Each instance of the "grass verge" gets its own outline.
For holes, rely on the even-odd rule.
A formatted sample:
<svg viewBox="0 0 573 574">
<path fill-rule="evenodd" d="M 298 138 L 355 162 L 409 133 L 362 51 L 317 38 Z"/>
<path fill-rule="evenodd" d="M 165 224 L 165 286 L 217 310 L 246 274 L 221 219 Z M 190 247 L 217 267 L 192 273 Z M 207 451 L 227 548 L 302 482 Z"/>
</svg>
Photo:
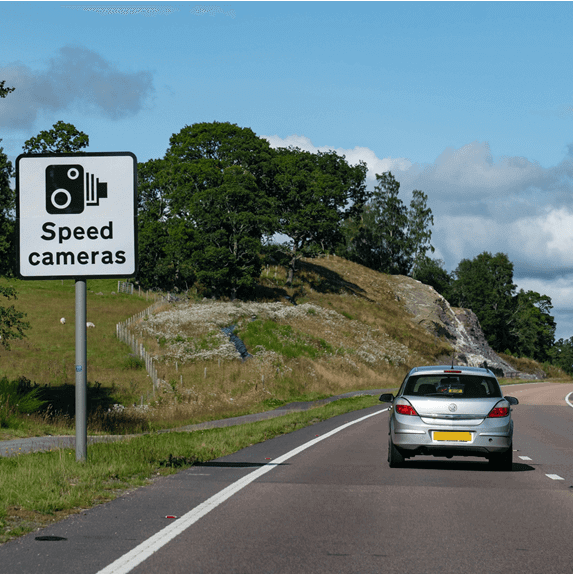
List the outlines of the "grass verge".
<svg viewBox="0 0 573 574">
<path fill-rule="evenodd" d="M 231 454 L 251 445 L 294 431 L 341 414 L 378 405 L 377 397 L 363 396 L 340 400 L 302 412 L 290 414 L 274 419 L 225 428 L 190 432 L 174 432 L 144 435 L 113 443 L 101 443 L 88 446 L 88 463 L 76 463 L 74 450 L 65 449 L 0 458 L 0 543 L 35 530 L 92 506 L 112 500 L 129 489 L 144 486 L 157 477 L 174 473 L 184 468 Z"/>
</svg>

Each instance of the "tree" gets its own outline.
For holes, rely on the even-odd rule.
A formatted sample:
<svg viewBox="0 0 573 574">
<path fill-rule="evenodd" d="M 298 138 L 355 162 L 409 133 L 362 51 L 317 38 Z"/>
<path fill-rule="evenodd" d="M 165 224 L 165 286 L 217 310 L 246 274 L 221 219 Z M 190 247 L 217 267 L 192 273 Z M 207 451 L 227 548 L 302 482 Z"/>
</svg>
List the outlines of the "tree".
<svg viewBox="0 0 573 574">
<path fill-rule="evenodd" d="M 185 127 L 170 138 L 170 145 L 165 157 L 172 165 L 172 173 L 178 188 L 176 201 L 178 205 L 186 203 L 191 195 L 196 191 L 210 187 L 220 183 L 225 168 L 232 166 L 240 166 L 253 176 L 258 187 L 267 193 L 272 183 L 272 162 L 273 152 L 268 141 L 260 138 L 249 128 L 243 128 L 228 122 L 214 122 L 210 123 L 200 123 Z"/>
<path fill-rule="evenodd" d="M 483 252 L 471 260 L 467 259 L 461 260 L 455 272 L 455 277 L 452 303 L 458 306 L 472 309 L 477 316 L 487 341 L 494 350 L 501 351 L 512 347 L 512 337 L 510 326 L 513 315 L 514 304 L 513 300 L 516 287 L 513 283 L 513 265 L 509 260 L 506 254 L 498 253 L 494 256 L 487 252 Z"/>
<path fill-rule="evenodd" d="M 15 267 L 15 246 L 14 242 L 15 220 L 15 192 L 10 186 L 10 180 L 14 173 L 12 164 L 8 159 L 2 147 L 0 147 L 0 276 L 9 276 L 13 275 Z"/>
<path fill-rule="evenodd" d="M 365 206 L 360 215 L 360 219 L 345 227 L 346 243 L 344 250 L 349 258 L 373 269 L 392 274 L 410 274 L 417 261 L 422 261 L 428 250 L 433 253 L 434 249 L 430 244 L 433 216 L 427 204 L 427 196 L 420 190 L 413 190 L 413 198 L 408 209 L 399 197 L 400 184 L 389 171 L 382 174 L 376 174 L 377 183 L 370 201 Z"/>
<path fill-rule="evenodd" d="M 552 306 L 550 297 L 531 291 L 520 290 L 514 298 L 514 308 L 510 324 L 510 332 L 513 339 L 510 350 L 519 356 L 528 357 L 542 362 L 550 359 L 550 351 L 554 343 L 556 324 L 550 313 Z"/>
<path fill-rule="evenodd" d="M 0 306 L 0 344 L 6 349 L 10 350 L 10 341 L 14 339 L 21 339 L 25 336 L 23 331 L 30 328 L 30 324 L 22 319 L 26 316 L 23 312 L 17 311 L 13 305 L 6 307 Z M 0 286 L 0 295 L 7 298 L 8 300 L 17 298 L 15 289 L 8 286 Z"/>
<path fill-rule="evenodd" d="M 138 164 L 138 241 L 139 263 L 136 280 L 145 288 L 154 288 L 187 290 L 194 282 L 195 276 L 190 264 L 191 254 L 188 244 L 185 224 L 182 220 L 171 221 L 170 214 L 169 194 L 172 190 L 168 169 L 166 169 L 164 160 L 151 160 Z"/>
<path fill-rule="evenodd" d="M 16 203 L 15 192 L 10 186 L 10 180 L 13 176 L 14 172 L 12 164 L 5 153 L 3 147 L 0 147 L 0 276 L 12 276 L 15 266 L 15 248 L 14 241 L 15 219 L 15 213 Z M 0 83 L 0 98 L 5 98 L 9 93 L 13 92 L 15 88 L 5 87 L 5 82 L 3 79 Z"/>
<path fill-rule="evenodd" d="M 310 254 L 312 250 L 334 248 L 341 240 L 341 226 L 344 221 L 358 213 L 368 197 L 365 186 L 367 167 L 361 160 L 357 166 L 350 166 L 344 157 L 338 156 L 335 151 L 312 153 L 291 147 L 277 149 L 274 164 L 274 186 L 273 195 L 276 201 L 278 221 L 276 231 L 290 238 L 290 242 L 285 245 L 289 253 L 289 268 L 287 282 L 291 286 L 295 273 L 297 260 L 302 256 Z"/>
<path fill-rule="evenodd" d="M 418 261 L 413 272 L 412 277 L 421 282 L 432 287 L 447 300 L 450 301 L 452 294 L 452 277 L 444 268 L 444 261 L 440 259 L 433 259 L 423 255 Z"/>
<path fill-rule="evenodd" d="M 76 153 L 89 145 L 89 136 L 81 131 L 77 130 L 73 124 L 67 124 L 62 121 L 58 121 L 51 130 L 42 132 L 26 141 L 23 147 L 24 153 Z"/>
<path fill-rule="evenodd" d="M 261 237 L 270 217 L 269 209 L 264 206 L 268 200 L 256 184 L 255 177 L 238 166 L 231 166 L 225 169 L 221 185 L 196 193 L 193 198 L 193 217 L 198 231 L 194 247 L 193 258 L 198 281 L 217 294 L 227 294 L 233 299 L 238 296 L 251 296 L 261 271 Z"/>
<path fill-rule="evenodd" d="M 430 243 L 432 234 L 431 227 L 434 222 L 433 216 L 431 210 L 427 205 L 427 195 L 420 190 L 413 190 L 413 197 L 410 203 L 410 208 L 408 214 L 407 234 L 409 246 L 410 256 L 414 269 L 424 260 L 428 251 L 432 253 L 436 250 Z"/>
<path fill-rule="evenodd" d="M 14 87 L 10 88 L 11 87 L 5 87 L 5 80 L 1 80 L 3 81 L 0 81 L 0 98 L 4 98 L 10 93 L 14 91 L 15 89 Z"/>
<path fill-rule="evenodd" d="M 13 166 L 0 146 L 0 275 L 12 275 L 15 261 L 14 244 L 13 240 L 15 207 L 15 194 L 10 185 L 10 179 L 13 174 Z M 10 349 L 10 341 L 14 339 L 20 339 L 25 336 L 23 331 L 31 326 L 24 320 L 25 314 L 16 310 L 14 306 L 5 307 L 0 305 L 0 344 L 6 349 Z M 0 294 L 9 300 L 17 298 L 15 289 L 8 286 L 0 286 Z M 0 81 L 0 99 L 5 97 L 15 89 L 5 87 L 5 81 Z"/>
<path fill-rule="evenodd" d="M 228 123 L 212 122 L 187 126 L 170 138 L 170 146 L 162 160 L 155 160 L 144 165 L 140 175 L 140 231 L 141 235 L 140 248 L 149 248 L 145 259 L 140 264 L 140 281 L 180 284 L 184 281 L 187 285 L 196 278 L 207 292 L 233 297 L 252 291 L 254 278 L 260 275 L 259 256 L 263 234 L 273 234 L 272 215 L 274 211 L 268 198 L 268 190 L 272 180 L 270 172 L 273 153 L 268 142 L 257 137 L 252 130 Z"/>
<path fill-rule="evenodd" d="M 553 346 L 549 353 L 552 364 L 562 369 L 570 375 L 573 375 L 573 337 L 565 340 L 560 338 Z"/>
</svg>

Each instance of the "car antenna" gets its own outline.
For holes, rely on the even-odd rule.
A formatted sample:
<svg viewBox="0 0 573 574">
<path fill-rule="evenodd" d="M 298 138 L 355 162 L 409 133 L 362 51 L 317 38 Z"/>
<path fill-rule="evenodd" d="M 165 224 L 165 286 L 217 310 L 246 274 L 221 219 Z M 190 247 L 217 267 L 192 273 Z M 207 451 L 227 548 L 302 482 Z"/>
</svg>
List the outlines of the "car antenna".
<svg viewBox="0 0 573 574">
<path fill-rule="evenodd" d="M 453 369 L 454 363 L 455 354 L 453 351 L 452 356 L 451 368 Z"/>
</svg>

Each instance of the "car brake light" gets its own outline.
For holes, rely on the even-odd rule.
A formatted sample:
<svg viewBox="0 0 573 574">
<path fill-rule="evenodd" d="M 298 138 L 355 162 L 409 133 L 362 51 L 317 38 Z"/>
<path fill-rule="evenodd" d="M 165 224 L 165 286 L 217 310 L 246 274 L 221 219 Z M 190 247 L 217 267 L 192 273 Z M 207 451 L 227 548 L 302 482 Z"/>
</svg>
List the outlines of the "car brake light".
<svg viewBox="0 0 573 574">
<path fill-rule="evenodd" d="M 410 405 L 408 405 L 400 404 L 396 406 L 396 411 L 398 414 L 419 416 L 418 415 L 418 414 L 414 408 Z"/>
<path fill-rule="evenodd" d="M 444 373 L 456 373 L 458 374 L 463 372 L 460 370 L 444 370 Z"/>
<path fill-rule="evenodd" d="M 509 411 L 510 411 L 509 407 L 494 407 L 490 412 L 488 416 L 488 418 L 496 418 L 505 417 L 509 415 Z"/>
</svg>

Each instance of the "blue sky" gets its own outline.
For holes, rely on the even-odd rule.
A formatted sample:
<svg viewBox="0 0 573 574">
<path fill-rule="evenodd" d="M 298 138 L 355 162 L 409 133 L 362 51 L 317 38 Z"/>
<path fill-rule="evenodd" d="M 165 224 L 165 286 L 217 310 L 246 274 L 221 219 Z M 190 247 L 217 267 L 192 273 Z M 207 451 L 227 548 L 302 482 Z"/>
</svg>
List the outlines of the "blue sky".
<svg viewBox="0 0 573 574">
<path fill-rule="evenodd" d="M 462 258 L 471 258 L 484 251 L 507 253 L 513 264 L 517 286 L 551 296 L 558 338 L 573 336 L 573 79 L 571 75 L 573 4 L 569 2 L 235 2 L 202 4 L 191 2 L 0 2 L 0 77 L 17 90 L 0 102 L 0 143 L 12 161 L 21 152 L 24 141 L 63 119 L 90 135 L 90 151 L 132 151 L 140 161 L 163 156 L 172 134 L 195 122 L 228 121 L 249 128 L 275 146 L 296 145 L 308 150 L 336 149 L 352 163 L 362 159 L 368 163 L 370 189 L 377 173 L 391 170 L 400 182 L 405 203 L 414 188 L 425 191 L 434 214 L 433 245 L 451 272 Z"/>
</svg>

